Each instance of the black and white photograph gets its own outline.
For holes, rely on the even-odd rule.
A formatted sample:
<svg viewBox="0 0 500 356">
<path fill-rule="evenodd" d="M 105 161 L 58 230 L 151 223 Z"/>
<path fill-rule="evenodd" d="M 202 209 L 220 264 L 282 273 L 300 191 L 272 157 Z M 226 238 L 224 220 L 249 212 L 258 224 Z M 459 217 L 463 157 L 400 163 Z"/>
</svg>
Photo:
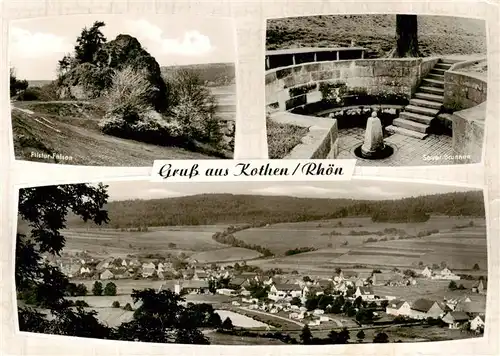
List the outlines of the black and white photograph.
<svg viewBox="0 0 500 356">
<path fill-rule="evenodd" d="M 423 342 L 480 338 L 485 330 L 486 296 L 488 288 L 488 261 L 484 198 L 482 189 L 406 182 L 360 180 L 331 183 L 287 182 L 158 183 L 128 180 L 46 186 L 24 187 L 19 190 L 15 266 L 18 325 L 19 331 L 113 340 L 161 343 L 216 345 L 307 345 Z"/>
<path fill-rule="evenodd" d="M 94 14 L 36 18 L 11 22 L 9 30 L 10 101 L 15 159 L 21 160 L 71 165 L 149 167 L 155 159 L 233 159 L 236 112 L 236 94 L 235 71 L 236 52 L 233 21 L 229 18 L 157 15 L 118 15 Z"/>
<path fill-rule="evenodd" d="M 420 166 L 481 163 L 482 159 L 485 126 L 488 76 L 486 22 L 482 20 L 462 17 L 404 14 L 326 15 L 267 19 L 265 55 L 266 115 L 268 154 L 269 159 L 357 159 L 357 166 Z"/>
</svg>

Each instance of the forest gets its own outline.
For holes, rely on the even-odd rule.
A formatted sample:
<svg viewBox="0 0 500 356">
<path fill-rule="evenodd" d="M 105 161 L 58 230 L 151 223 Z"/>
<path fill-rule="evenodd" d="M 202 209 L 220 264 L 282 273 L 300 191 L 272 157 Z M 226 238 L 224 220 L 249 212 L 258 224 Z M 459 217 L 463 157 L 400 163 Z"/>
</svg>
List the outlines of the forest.
<svg viewBox="0 0 500 356">
<path fill-rule="evenodd" d="M 294 197 L 220 194 L 205 194 L 164 199 L 111 201 L 105 206 L 110 218 L 110 228 L 126 228 L 142 226 L 210 225 L 219 224 L 269 224 L 283 222 L 295 222 L 358 216 L 369 217 L 376 222 L 419 222 L 426 221 L 430 215 L 463 216 L 485 217 L 485 211 L 482 191 L 472 191 L 430 195 L 393 200 L 371 200 L 299 198 Z M 75 227 L 90 224 L 69 216 L 68 226 Z"/>
</svg>

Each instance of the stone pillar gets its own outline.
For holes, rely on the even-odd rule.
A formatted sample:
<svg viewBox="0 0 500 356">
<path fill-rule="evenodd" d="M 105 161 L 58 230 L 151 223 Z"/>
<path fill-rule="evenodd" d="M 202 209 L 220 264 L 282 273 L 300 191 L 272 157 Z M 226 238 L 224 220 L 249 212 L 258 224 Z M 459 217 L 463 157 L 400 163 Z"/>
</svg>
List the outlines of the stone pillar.
<svg viewBox="0 0 500 356">
<path fill-rule="evenodd" d="M 340 57 L 339 54 L 340 51 L 337 51 L 336 54 L 336 60 L 338 61 Z"/>
<path fill-rule="evenodd" d="M 377 116 L 377 112 L 373 111 L 371 116 L 372 117 L 368 118 L 365 134 L 364 142 L 361 148 L 361 152 L 364 157 L 370 157 L 374 156 L 378 152 L 384 150 L 385 146 L 384 142 L 383 137 L 382 125 L 380 120 Z"/>
<path fill-rule="evenodd" d="M 365 59 L 364 58 L 365 51 L 363 50 L 361 50 L 361 59 Z"/>
<path fill-rule="evenodd" d="M 270 69 L 270 56 L 266 56 L 266 69 Z"/>
<path fill-rule="evenodd" d="M 317 62 L 317 52 L 314 52 L 314 62 Z"/>
<path fill-rule="evenodd" d="M 293 65 L 296 65 L 295 55 L 294 54 L 292 55 Z"/>
</svg>

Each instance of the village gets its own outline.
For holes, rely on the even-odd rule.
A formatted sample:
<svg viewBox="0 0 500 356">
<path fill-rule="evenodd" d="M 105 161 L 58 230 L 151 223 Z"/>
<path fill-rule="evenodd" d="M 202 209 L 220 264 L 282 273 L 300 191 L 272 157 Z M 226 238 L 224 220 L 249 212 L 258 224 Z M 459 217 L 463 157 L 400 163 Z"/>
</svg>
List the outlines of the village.
<svg viewBox="0 0 500 356">
<path fill-rule="evenodd" d="M 288 325 L 297 327 L 308 325 L 311 329 L 377 327 L 396 325 L 419 325 L 425 323 L 434 327 L 460 330 L 479 335 L 484 332 L 487 282 L 486 277 L 473 278 L 456 274 L 445 266 L 422 266 L 420 270 L 394 268 L 388 271 L 377 269 L 360 271 L 336 268 L 328 278 L 302 275 L 295 271 L 288 273 L 279 270 L 263 271 L 242 261 L 234 263 L 205 264 L 189 259 L 182 260 L 161 258 L 109 257 L 101 260 L 91 257 L 87 250 L 71 255 L 65 252 L 59 261 L 51 260 L 72 280 L 93 282 L 98 281 L 115 281 L 120 294 L 120 281 L 151 281 L 151 286 L 159 290 L 168 289 L 183 296 L 190 302 L 202 300 L 216 305 L 217 309 L 244 315 L 269 325 L 275 325 L 282 330 Z M 441 293 L 425 292 L 426 287 L 434 291 L 440 288 Z"/>
</svg>

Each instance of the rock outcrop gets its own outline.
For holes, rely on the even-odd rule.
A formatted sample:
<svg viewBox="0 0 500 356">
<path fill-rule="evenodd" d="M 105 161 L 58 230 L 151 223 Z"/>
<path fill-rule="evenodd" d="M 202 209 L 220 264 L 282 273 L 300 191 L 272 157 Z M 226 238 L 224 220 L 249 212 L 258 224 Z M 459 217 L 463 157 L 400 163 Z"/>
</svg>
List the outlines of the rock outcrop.
<svg viewBox="0 0 500 356">
<path fill-rule="evenodd" d="M 101 49 L 95 53 L 93 63 L 87 63 L 77 64 L 61 77 L 59 81 L 59 94 L 61 98 L 74 98 L 82 100 L 98 97 L 111 85 L 111 76 L 114 70 L 120 70 L 128 66 L 138 70 L 144 70 L 148 80 L 154 88 L 154 91 L 151 98 L 151 104 L 156 110 L 161 111 L 167 107 L 167 87 L 161 75 L 160 66 L 154 57 L 145 50 L 137 39 L 129 35 L 119 34 L 114 40 L 104 43 Z"/>
</svg>

